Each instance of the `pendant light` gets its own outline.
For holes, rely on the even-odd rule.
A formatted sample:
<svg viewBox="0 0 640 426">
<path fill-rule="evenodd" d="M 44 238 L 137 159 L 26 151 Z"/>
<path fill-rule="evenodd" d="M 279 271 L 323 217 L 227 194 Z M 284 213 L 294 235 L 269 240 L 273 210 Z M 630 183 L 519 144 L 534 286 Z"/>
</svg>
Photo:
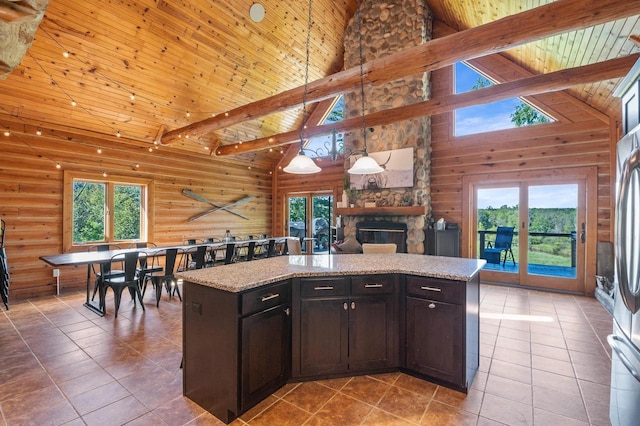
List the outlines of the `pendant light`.
<svg viewBox="0 0 640 426">
<path fill-rule="evenodd" d="M 293 158 L 289 164 L 283 170 L 284 172 L 294 174 L 311 174 L 320 172 L 321 168 L 309 157 L 304 154 L 304 130 L 306 127 L 307 114 L 306 105 L 307 92 L 310 56 L 309 50 L 310 42 L 310 37 L 312 22 L 312 0 L 309 0 L 308 24 L 306 44 L 306 57 L 305 80 L 303 95 L 303 116 L 302 125 L 300 129 L 300 150 L 297 156 Z"/>
<path fill-rule="evenodd" d="M 362 123 L 363 125 L 363 149 L 361 155 L 356 161 L 350 169 L 348 169 L 348 173 L 357 175 L 370 174 L 382 173 L 384 170 L 373 158 L 368 156 L 366 139 L 367 131 L 365 113 L 365 101 L 364 82 L 363 59 L 362 36 L 362 23 L 363 19 L 362 14 L 362 10 L 363 6 L 361 1 L 358 1 L 358 32 L 359 48 L 360 70 L 361 94 Z"/>
</svg>

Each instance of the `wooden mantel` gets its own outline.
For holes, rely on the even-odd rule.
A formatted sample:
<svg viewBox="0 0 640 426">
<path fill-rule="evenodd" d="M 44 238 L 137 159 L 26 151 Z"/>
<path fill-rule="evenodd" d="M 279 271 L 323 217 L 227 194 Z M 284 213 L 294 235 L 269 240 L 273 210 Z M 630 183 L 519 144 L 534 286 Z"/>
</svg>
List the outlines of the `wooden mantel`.
<svg viewBox="0 0 640 426">
<path fill-rule="evenodd" d="M 335 208 L 335 215 L 352 216 L 412 216 L 427 215 L 427 206 L 396 206 L 394 207 L 374 207 L 368 208 L 364 207 L 348 208 Z"/>
</svg>

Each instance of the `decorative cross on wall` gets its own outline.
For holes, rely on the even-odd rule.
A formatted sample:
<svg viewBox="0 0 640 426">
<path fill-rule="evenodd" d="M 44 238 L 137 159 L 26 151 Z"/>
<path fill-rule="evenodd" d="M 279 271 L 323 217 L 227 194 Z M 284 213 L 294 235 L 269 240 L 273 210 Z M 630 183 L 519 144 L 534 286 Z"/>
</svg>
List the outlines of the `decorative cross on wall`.
<svg viewBox="0 0 640 426">
<path fill-rule="evenodd" d="M 238 206 L 250 202 L 255 198 L 252 196 L 248 196 L 234 202 L 224 205 L 219 203 L 215 203 L 202 196 L 191 191 L 187 189 L 183 189 L 182 194 L 185 196 L 210 205 L 214 207 L 204 212 L 194 216 L 189 219 L 188 222 L 192 222 L 206 216 L 221 210 L 223 210 L 247 220 L 249 220 L 248 217 L 231 209 L 231 207 Z"/>
</svg>

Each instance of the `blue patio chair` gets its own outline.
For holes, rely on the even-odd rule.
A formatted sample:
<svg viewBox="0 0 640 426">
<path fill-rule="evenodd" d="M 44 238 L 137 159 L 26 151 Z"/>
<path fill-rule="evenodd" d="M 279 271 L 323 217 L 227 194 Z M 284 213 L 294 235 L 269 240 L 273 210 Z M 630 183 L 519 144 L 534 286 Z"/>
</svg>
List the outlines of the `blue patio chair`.
<svg viewBox="0 0 640 426">
<path fill-rule="evenodd" d="M 502 227 L 498 226 L 494 243 L 487 242 L 487 246 L 484 250 L 485 258 L 488 263 L 500 264 L 502 262 L 503 268 L 509 255 L 513 263 L 515 266 L 515 259 L 511 248 L 514 232 L 514 227 Z M 504 252 L 504 258 L 501 257 Z"/>
</svg>

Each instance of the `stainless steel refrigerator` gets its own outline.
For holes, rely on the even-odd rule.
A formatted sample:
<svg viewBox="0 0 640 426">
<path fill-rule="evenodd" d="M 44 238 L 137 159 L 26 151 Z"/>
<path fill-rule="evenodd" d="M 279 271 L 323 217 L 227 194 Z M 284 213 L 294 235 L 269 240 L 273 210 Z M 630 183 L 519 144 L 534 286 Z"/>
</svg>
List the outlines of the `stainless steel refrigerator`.
<svg viewBox="0 0 640 426">
<path fill-rule="evenodd" d="M 610 419 L 613 426 L 640 425 L 640 126 L 637 126 L 617 143 L 617 167 L 615 233 L 614 237 L 615 247 L 615 270 L 616 292 L 614 306 L 614 318 L 613 333 L 607 338 L 612 351 L 611 389 L 610 402 Z"/>
</svg>

